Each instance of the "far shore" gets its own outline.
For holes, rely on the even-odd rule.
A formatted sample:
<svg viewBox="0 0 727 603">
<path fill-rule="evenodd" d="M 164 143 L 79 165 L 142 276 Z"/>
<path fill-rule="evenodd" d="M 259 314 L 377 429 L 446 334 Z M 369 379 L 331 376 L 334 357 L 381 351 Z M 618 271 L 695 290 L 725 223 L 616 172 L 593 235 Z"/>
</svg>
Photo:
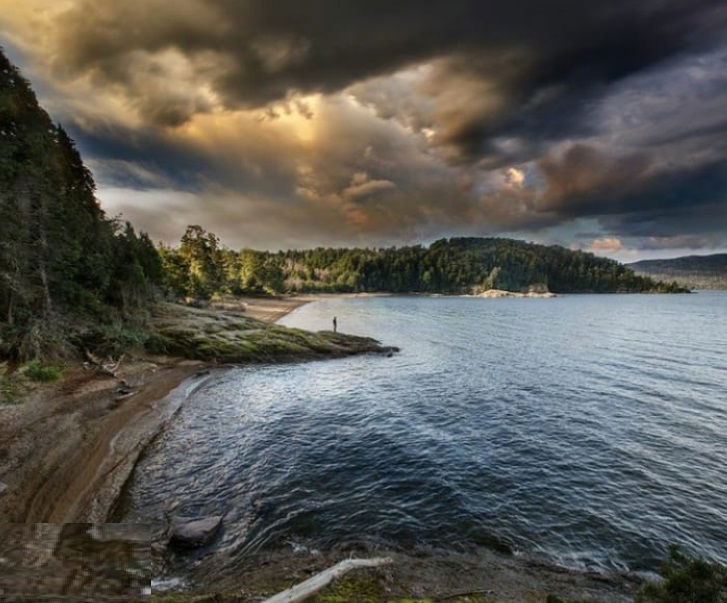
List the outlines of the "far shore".
<svg viewBox="0 0 727 603">
<path fill-rule="evenodd" d="M 219 307 L 223 309 L 235 309 L 244 311 L 247 316 L 268 322 L 275 323 L 299 307 L 312 302 L 324 300 L 381 297 L 430 297 L 434 298 L 447 297 L 492 299 L 509 298 L 522 298 L 549 299 L 563 297 L 563 293 L 541 292 L 536 291 L 528 292 L 515 292 L 497 289 L 491 289 L 475 294 L 457 293 L 393 292 L 330 293 L 315 293 L 285 294 L 277 296 L 239 296 L 224 302 L 213 303 L 211 307 Z M 566 294 L 571 296 L 595 294 L 600 295 L 617 295 L 624 294 L 635 295 L 639 294 L 653 295 L 647 292 L 610 292 L 604 293 L 585 292 Z"/>
<path fill-rule="evenodd" d="M 550 298 L 558 296 L 552 293 L 541 293 L 535 292 L 521 293 L 491 289 L 479 294 L 444 294 L 412 292 L 408 293 L 374 292 L 348 293 L 307 293 L 272 296 L 238 296 L 219 302 L 214 302 L 210 305 L 215 308 L 237 310 L 243 310 L 247 316 L 274 324 L 299 307 L 312 302 L 324 300 L 403 296 L 430 297 L 469 297 L 492 298 L 516 297 L 533 298 Z"/>
</svg>

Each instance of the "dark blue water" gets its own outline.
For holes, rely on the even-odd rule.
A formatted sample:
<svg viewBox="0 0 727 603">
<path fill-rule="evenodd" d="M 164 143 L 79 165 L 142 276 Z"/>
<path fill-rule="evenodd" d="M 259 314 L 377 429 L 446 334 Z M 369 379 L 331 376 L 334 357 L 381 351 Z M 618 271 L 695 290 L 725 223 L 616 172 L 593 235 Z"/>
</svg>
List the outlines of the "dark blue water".
<svg viewBox="0 0 727 603">
<path fill-rule="evenodd" d="M 727 562 L 727 293 L 706 292 L 687 296 L 618 295 L 561 297 L 556 299 L 386 298 L 328 300 L 306 305 L 284 319 L 284 324 L 314 329 L 328 328 L 334 314 L 342 331 L 374 336 L 403 350 L 392 358 L 372 356 L 294 365 L 239 368 L 216 373 L 193 396 L 138 469 L 131 490 L 131 518 L 155 519 L 171 508 L 186 514 L 227 513 L 225 533 L 209 554 L 238 560 L 259 549 L 301 545 L 316 547 L 366 541 L 395 547 L 469 550 L 477 545 L 505 542 L 518 551 L 541 553 L 571 567 L 653 569 L 671 541 L 701 555 Z"/>
</svg>

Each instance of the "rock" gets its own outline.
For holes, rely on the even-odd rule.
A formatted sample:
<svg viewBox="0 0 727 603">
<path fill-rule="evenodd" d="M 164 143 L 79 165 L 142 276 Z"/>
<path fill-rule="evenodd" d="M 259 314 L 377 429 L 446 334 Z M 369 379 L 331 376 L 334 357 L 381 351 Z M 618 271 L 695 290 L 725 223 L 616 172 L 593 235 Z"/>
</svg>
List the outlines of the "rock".
<svg viewBox="0 0 727 603">
<path fill-rule="evenodd" d="M 210 370 L 208 369 L 204 369 L 197 371 L 195 374 L 196 377 L 200 377 L 205 376 L 210 374 Z"/>
<path fill-rule="evenodd" d="M 0 494 L 4 493 L 7 490 L 8 486 L 4 482 L 0 481 Z"/>
<path fill-rule="evenodd" d="M 531 290 L 525 293 L 523 292 L 518 292 L 496 289 L 490 289 L 477 294 L 478 297 L 493 298 L 550 298 L 557 297 L 557 295 L 548 291 Z"/>
<path fill-rule="evenodd" d="M 180 517 L 173 518 L 170 533 L 170 545 L 185 548 L 197 548 L 209 543 L 214 538 L 222 523 L 222 516 L 212 516 L 204 518 Z"/>
</svg>

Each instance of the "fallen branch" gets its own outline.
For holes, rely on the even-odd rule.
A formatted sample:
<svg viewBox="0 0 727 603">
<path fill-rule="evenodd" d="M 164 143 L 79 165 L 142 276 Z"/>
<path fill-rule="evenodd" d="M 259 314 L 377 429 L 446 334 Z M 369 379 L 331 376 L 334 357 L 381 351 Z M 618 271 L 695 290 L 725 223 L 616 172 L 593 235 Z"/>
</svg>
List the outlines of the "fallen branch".
<svg viewBox="0 0 727 603">
<path fill-rule="evenodd" d="M 390 558 L 374 558 L 372 559 L 350 559 L 343 561 L 332 567 L 314 576 L 303 582 L 264 601 L 263 603 L 299 603 L 327 586 L 333 581 L 343 576 L 351 570 L 358 568 L 365 568 L 376 567 L 389 564 L 394 561 Z"/>
<path fill-rule="evenodd" d="M 118 377 L 117 372 L 126 354 L 122 354 L 116 361 L 110 358 L 104 363 L 102 360 L 86 349 L 84 351 L 89 363 L 92 365 L 94 369 L 100 372 L 111 376 L 123 383 L 126 384 L 125 380 Z"/>
</svg>

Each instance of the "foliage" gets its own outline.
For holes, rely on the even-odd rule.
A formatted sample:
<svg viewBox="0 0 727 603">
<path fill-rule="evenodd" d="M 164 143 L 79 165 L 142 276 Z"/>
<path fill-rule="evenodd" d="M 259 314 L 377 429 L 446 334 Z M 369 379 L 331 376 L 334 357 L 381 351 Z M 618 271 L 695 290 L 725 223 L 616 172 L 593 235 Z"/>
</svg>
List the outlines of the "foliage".
<svg viewBox="0 0 727 603">
<path fill-rule="evenodd" d="M 96 201 L 94 181 L 71 139 L 60 125 L 55 125 L 39 106 L 30 85 L 0 51 L 0 355 L 24 359 L 62 356 L 69 351 L 68 339 L 74 326 L 85 321 L 96 322 L 108 317 L 133 317 L 154 293 L 155 284 L 161 281 L 162 265 L 155 247 L 145 234 L 137 234 L 130 224 L 107 219 Z"/>
<path fill-rule="evenodd" d="M 56 381 L 62 377 L 63 371 L 61 367 L 54 365 L 44 364 L 37 360 L 33 360 L 26 365 L 23 370 L 23 375 L 32 381 L 39 382 L 51 382 Z"/>
<path fill-rule="evenodd" d="M 679 547 L 672 545 L 667 558 L 661 566 L 660 571 L 663 581 L 659 583 L 651 583 L 644 586 L 639 593 L 637 599 L 638 603 L 727 603 L 727 568 L 719 564 L 700 559 L 696 559 L 688 556 L 681 551 Z"/>
<path fill-rule="evenodd" d="M 543 246 L 515 240 L 496 238 L 464 238 L 442 239 L 427 247 L 420 246 L 374 249 L 332 249 L 292 250 L 273 253 L 246 249 L 238 252 L 220 248 L 218 239 L 197 226 L 189 226 L 179 249 L 161 248 L 166 275 L 165 286 L 173 295 L 208 298 L 220 294 L 273 294 L 287 292 L 378 292 L 475 293 L 491 288 L 515 291 L 594 292 L 670 292 L 682 290 L 674 284 L 658 283 L 646 277 L 640 277 L 616 261 L 557 246 Z"/>
<path fill-rule="evenodd" d="M 134 325 L 127 322 L 117 321 L 109 324 L 101 324 L 80 334 L 77 339 L 78 347 L 89 350 L 103 357 L 117 358 L 126 352 L 133 351 L 140 352 L 144 350 L 153 333 L 144 327 Z"/>
<path fill-rule="evenodd" d="M 0 370 L 0 405 L 13 405 L 21 403 L 22 399 L 22 394 L 20 385 L 16 377 L 8 373 L 7 369 Z"/>
</svg>

